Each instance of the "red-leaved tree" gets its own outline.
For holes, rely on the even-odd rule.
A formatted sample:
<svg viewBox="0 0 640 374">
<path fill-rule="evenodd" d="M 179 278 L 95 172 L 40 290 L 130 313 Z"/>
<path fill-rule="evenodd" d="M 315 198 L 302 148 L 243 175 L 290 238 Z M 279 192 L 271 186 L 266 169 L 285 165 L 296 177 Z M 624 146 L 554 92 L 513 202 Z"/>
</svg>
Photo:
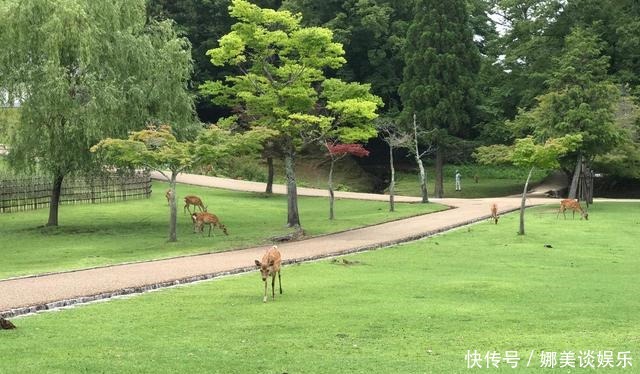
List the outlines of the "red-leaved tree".
<svg viewBox="0 0 640 374">
<path fill-rule="evenodd" d="M 334 200 L 333 177 L 334 166 L 337 161 L 348 155 L 359 157 L 367 157 L 370 152 L 364 148 L 362 144 L 353 143 L 347 144 L 325 142 L 324 144 L 328 152 L 328 155 L 331 160 L 328 184 L 329 190 L 330 204 L 329 219 L 334 220 Z"/>
</svg>

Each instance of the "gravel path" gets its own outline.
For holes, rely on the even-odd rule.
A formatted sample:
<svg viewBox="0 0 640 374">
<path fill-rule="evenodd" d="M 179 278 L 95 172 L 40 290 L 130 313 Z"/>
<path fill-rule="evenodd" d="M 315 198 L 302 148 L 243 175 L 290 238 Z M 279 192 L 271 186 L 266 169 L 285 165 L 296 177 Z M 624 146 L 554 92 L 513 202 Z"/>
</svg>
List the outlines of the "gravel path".
<svg viewBox="0 0 640 374">
<path fill-rule="evenodd" d="M 242 250 L 104 267 L 91 269 L 4 280 L 0 280 L 0 316 L 7 317 L 125 294 L 140 292 L 150 289 L 199 280 L 253 269 L 253 260 L 261 257 L 266 247 L 262 246 Z M 455 207 L 449 210 L 324 236 L 279 245 L 285 262 L 291 263 L 374 248 L 424 237 L 455 227 L 487 218 L 491 202 L 497 203 L 501 213 L 519 208 L 520 199 L 508 197 L 485 199 L 433 199 L 433 201 Z M 193 175 L 181 175 L 178 181 L 183 183 L 246 191 L 264 191 L 265 184 Z M 337 197 L 376 200 L 388 200 L 388 196 L 383 195 L 337 192 Z M 304 188 L 299 188 L 299 195 L 327 196 L 327 191 Z M 534 205 L 557 202 L 553 199 L 530 198 L 527 205 Z M 415 202 L 420 198 L 398 196 L 396 201 Z M 274 186 L 274 193 L 285 193 L 284 186 Z"/>
</svg>

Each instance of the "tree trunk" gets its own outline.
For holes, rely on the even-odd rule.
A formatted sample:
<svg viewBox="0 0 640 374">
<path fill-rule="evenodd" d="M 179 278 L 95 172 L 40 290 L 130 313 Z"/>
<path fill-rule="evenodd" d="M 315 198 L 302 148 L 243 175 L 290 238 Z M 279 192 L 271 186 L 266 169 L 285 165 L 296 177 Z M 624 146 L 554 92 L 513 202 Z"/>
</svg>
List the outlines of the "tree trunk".
<svg viewBox="0 0 640 374">
<path fill-rule="evenodd" d="M 443 178 L 444 151 L 441 145 L 439 143 L 436 150 L 435 181 L 435 186 L 434 193 L 435 197 L 440 198 L 444 197 Z"/>
<path fill-rule="evenodd" d="M 518 235 L 525 235 L 525 225 L 524 218 L 526 199 L 526 195 L 528 187 L 528 185 L 534 169 L 534 167 L 532 167 L 529 172 L 524 188 L 522 196 L 520 211 L 520 225 Z"/>
<path fill-rule="evenodd" d="M 329 189 L 329 200 L 330 204 L 329 209 L 329 219 L 332 220 L 334 219 L 334 199 L 333 178 L 333 172 L 335 161 L 332 157 L 330 168 L 328 185 Z"/>
<path fill-rule="evenodd" d="M 582 164 L 582 155 L 579 155 L 577 160 L 575 169 L 573 174 L 568 197 L 570 199 L 576 199 L 577 197 L 578 185 Z"/>
<path fill-rule="evenodd" d="M 418 135 L 417 126 L 416 115 L 414 112 L 413 119 L 414 145 L 415 149 L 414 148 L 414 153 L 419 169 L 420 184 L 421 188 L 422 203 L 428 203 L 428 194 L 426 182 L 426 173 L 420 156 L 418 142 Z"/>
<path fill-rule="evenodd" d="M 62 185 L 64 177 L 64 175 L 56 174 L 54 177 L 52 192 L 50 200 L 49 213 L 48 222 L 46 226 L 58 226 L 58 216 Z"/>
<path fill-rule="evenodd" d="M 297 199 L 297 189 L 295 175 L 295 153 L 292 149 L 285 152 L 285 169 L 287 188 L 288 209 L 287 214 L 287 225 L 290 227 L 300 228 L 300 223 Z"/>
<path fill-rule="evenodd" d="M 267 183 L 265 193 L 270 194 L 272 194 L 273 187 L 274 173 L 274 169 L 273 158 L 271 157 L 267 157 L 268 171 Z"/>
<path fill-rule="evenodd" d="M 394 200 L 395 178 L 394 160 L 393 155 L 393 146 L 389 145 L 390 159 L 390 175 L 389 194 L 390 212 L 394 212 L 395 209 L 394 204 Z"/>
<path fill-rule="evenodd" d="M 170 183 L 171 197 L 169 201 L 170 209 L 169 234 L 169 242 L 177 242 L 177 217 L 176 194 L 176 182 L 177 174 L 176 172 L 172 172 Z"/>
<path fill-rule="evenodd" d="M 421 203 L 427 203 L 429 202 L 428 198 L 427 183 L 426 177 L 427 178 L 425 169 L 423 165 L 422 161 L 419 157 L 415 157 L 419 167 L 420 177 L 420 182 L 422 199 Z"/>
</svg>

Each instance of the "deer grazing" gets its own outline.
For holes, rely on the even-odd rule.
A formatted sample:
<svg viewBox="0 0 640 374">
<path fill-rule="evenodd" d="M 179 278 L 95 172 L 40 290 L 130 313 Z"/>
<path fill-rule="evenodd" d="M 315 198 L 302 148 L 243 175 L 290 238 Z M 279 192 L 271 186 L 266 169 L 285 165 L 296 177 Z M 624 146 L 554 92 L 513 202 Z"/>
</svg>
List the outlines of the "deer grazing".
<svg viewBox="0 0 640 374">
<path fill-rule="evenodd" d="M 217 227 L 221 229 L 226 236 L 228 233 L 226 226 L 221 223 L 216 215 L 206 212 L 196 212 L 192 213 L 191 217 L 194 224 L 194 233 L 198 231 L 203 233 L 203 229 L 205 224 L 209 225 L 209 231 L 208 236 L 211 237 L 211 232 L 213 227 Z"/>
<path fill-rule="evenodd" d="M 497 224 L 500 216 L 498 214 L 497 204 L 493 203 L 491 206 L 491 219 L 495 222 L 493 223 Z"/>
<path fill-rule="evenodd" d="M 575 212 L 580 210 L 581 218 L 588 220 L 588 212 L 583 209 L 580 204 L 578 200 L 568 199 L 563 199 L 560 203 L 560 207 L 557 216 L 558 219 L 561 212 L 566 220 L 566 214 L 565 212 L 567 209 L 571 209 L 573 214 L 572 218 L 575 218 Z"/>
<path fill-rule="evenodd" d="M 275 299 L 275 277 L 277 272 L 279 283 L 279 291 L 282 295 L 281 278 L 280 272 L 281 266 L 281 254 L 278 250 L 278 246 L 274 245 L 264 254 L 261 261 L 255 260 L 255 264 L 260 270 L 262 279 L 264 283 L 264 293 L 263 302 L 267 303 L 267 278 L 271 276 L 272 294 L 272 298 Z"/>
<path fill-rule="evenodd" d="M 189 206 L 193 205 L 194 207 L 194 213 L 195 211 L 195 207 L 199 208 L 201 212 L 205 212 L 207 211 L 207 207 L 205 206 L 200 198 L 194 195 L 186 195 L 184 199 L 185 203 L 183 211 L 186 213 L 187 210 L 191 215 L 191 212 L 189 208 Z"/>
</svg>

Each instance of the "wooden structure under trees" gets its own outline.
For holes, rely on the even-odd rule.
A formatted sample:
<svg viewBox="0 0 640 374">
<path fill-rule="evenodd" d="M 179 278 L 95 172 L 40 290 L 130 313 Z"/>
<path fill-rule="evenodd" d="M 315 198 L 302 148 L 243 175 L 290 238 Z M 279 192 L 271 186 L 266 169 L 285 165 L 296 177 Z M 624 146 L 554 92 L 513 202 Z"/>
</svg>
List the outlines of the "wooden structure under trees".
<svg viewBox="0 0 640 374">
<path fill-rule="evenodd" d="M 583 158 L 578 171 L 577 192 L 575 197 L 580 201 L 585 201 L 588 208 L 589 204 L 593 204 L 594 180 L 594 172 L 589 167 Z"/>
<path fill-rule="evenodd" d="M 89 178 L 68 178 L 63 181 L 60 201 L 62 205 L 92 203 L 90 204 L 149 198 L 151 191 L 151 180 L 149 172 L 141 172 L 130 175 L 109 174 L 104 176 Z M 0 213 L 4 213 L 39 209 L 49 207 L 52 190 L 51 177 L 41 176 L 26 177 L 11 177 L 11 179 L 0 179 Z"/>
</svg>

